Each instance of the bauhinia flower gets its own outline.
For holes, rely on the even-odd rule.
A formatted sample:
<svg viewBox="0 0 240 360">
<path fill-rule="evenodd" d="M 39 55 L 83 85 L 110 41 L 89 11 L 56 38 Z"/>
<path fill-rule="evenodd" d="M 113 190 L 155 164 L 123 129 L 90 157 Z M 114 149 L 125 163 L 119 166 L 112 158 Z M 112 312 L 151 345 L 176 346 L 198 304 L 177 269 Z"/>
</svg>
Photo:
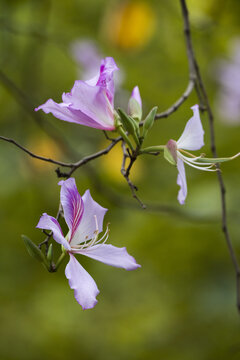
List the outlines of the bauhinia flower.
<svg viewBox="0 0 240 360">
<path fill-rule="evenodd" d="M 90 79 L 96 75 L 99 71 L 99 67 L 101 63 L 101 60 L 103 57 L 98 46 L 93 40 L 86 38 L 80 38 L 73 41 L 70 45 L 70 52 L 73 58 L 77 65 L 79 72 L 80 77 L 82 80 L 86 80 Z M 114 79 L 115 89 L 118 90 L 120 89 L 124 79 L 125 75 L 123 70 L 121 67 L 114 75 Z"/>
<path fill-rule="evenodd" d="M 120 267 L 129 270 L 134 270 L 141 266 L 136 263 L 134 258 L 128 254 L 125 247 L 120 248 L 104 243 L 107 241 L 109 232 L 108 227 L 101 239 L 99 236 L 103 229 L 103 222 L 104 216 L 107 210 L 94 201 L 91 196 L 89 190 L 81 197 L 77 189 L 74 177 L 67 180 L 58 182 L 61 187 L 60 198 L 65 220 L 69 230 L 65 239 L 60 226 L 57 220 L 45 213 L 40 218 L 37 228 L 51 230 L 55 241 L 62 245 L 65 252 L 69 254 L 70 259 L 65 270 L 65 274 L 69 282 L 70 287 L 74 290 L 74 294 L 77 301 L 84 309 L 89 309 L 94 307 L 97 303 L 96 296 L 100 293 L 94 280 L 75 258 L 76 254 L 84 255 L 91 258 L 115 267 Z"/>
<path fill-rule="evenodd" d="M 166 146 L 167 151 L 170 156 L 168 159 L 174 163 L 177 167 L 178 171 L 177 183 L 180 187 L 178 195 L 178 200 L 180 204 L 184 204 L 187 194 L 187 186 L 185 170 L 184 163 L 189 165 L 200 170 L 209 171 L 214 171 L 216 170 L 211 168 L 214 166 L 212 159 L 209 159 L 209 161 L 202 162 L 203 158 L 203 155 L 196 157 L 185 150 L 197 150 L 201 149 L 204 144 L 204 132 L 200 118 L 199 109 L 198 105 L 194 105 L 191 109 L 193 110 L 193 117 L 188 121 L 182 134 L 178 141 L 173 140 L 169 140 Z M 165 153 L 166 157 L 168 155 Z"/>
<path fill-rule="evenodd" d="M 114 81 L 113 77 L 114 73 L 118 68 L 113 58 L 107 57 L 102 60 L 99 72 L 91 79 L 86 81 L 77 80 L 74 85 L 70 93 L 63 93 L 61 103 L 57 103 L 50 99 L 44 104 L 35 109 L 36 112 L 41 109 L 46 113 L 51 113 L 58 119 L 104 130 L 115 130 L 114 115 Z"/>
</svg>

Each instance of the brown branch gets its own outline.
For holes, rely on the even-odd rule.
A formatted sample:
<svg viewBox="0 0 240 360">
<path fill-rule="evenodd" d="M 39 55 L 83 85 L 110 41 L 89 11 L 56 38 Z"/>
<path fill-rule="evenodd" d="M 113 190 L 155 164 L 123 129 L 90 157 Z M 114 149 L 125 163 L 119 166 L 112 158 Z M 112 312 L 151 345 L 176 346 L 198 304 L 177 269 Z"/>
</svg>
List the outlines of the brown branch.
<svg viewBox="0 0 240 360">
<path fill-rule="evenodd" d="M 111 141 L 110 145 L 104 149 L 97 152 L 91 155 L 85 157 L 77 162 L 73 164 L 71 164 L 72 169 L 68 172 L 70 173 L 66 173 L 65 176 L 61 176 L 64 177 L 69 178 L 78 168 L 93 160 L 104 155 L 108 154 L 111 150 L 118 142 L 122 140 L 122 137 L 120 136 Z"/>
<path fill-rule="evenodd" d="M 4 140 L 5 141 L 13 144 L 32 157 L 37 159 L 43 161 L 58 165 L 65 167 L 71 167 L 74 165 L 72 164 L 71 164 L 63 162 L 37 155 L 32 152 L 18 143 L 14 140 L 13 139 L 2 136 L 0 136 L 0 140 Z"/>
<path fill-rule="evenodd" d="M 216 147 L 215 141 L 214 118 L 212 110 L 209 101 L 206 89 L 201 75 L 199 66 L 197 61 L 195 55 L 192 43 L 191 32 L 187 5 L 185 0 L 180 0 L 181 7 L 184 25 L 184 30 L 186 46 L 190 72 L 195 74 L 199 92 L 197 93 L 199 97 L 200 102 L 204 103 L 208 117 L 209 122 L 210 132 L 211 149 L 214 157 L 218 157 Z M 222 219 L 222 230 L 224 234 L 228 249 L 235 271 L 236 278 L 237 296 L 237 304 L 238 310 L 240 313 L 240 269 L 236 254 L 234 250 L 229 232 L 227 221 L 226 196 L 225 197 L 226 191 L 222 175 L 220 170 L 220 166 L 218 164 L 217 169 L 218 169 L 217 174 L 220 189 L 221 197 Z"/>
<path fill-rule="evenodd" d="M 59 177 L 69 177 L 71 176 L 73 172 L 86 163 L 108 153 L 122 138 L 120 137 L 114 139 L 108 147 L 98 152 L 91 155 L 85 157 L 77 162 L 73 163 L 68 163 L 59 161 L 49 158 L 48 158 L 35 154 L 12 139 L 0 135 L 0 139 L 13 144 L 32 157 L 42 161 L 47 162 L 64 167 L 66 167 L 71 168 L 70 172 L 63 175 L 62 174 L 58 168 L 57 171 L 58 175 L 59 173 Z"/>
<path fill-rule="evenodd" d="M 123 157 L 121 170 L 121 174 L 123 175 L 127 182 L 130 188 L 133 198 L 137 200 L 140 205 L 142 209 L 146 209 L 146 206 L 140 199 L 136 194 L 136 191 L 138 191 L 138 189 L 132 182 L 129 178 L 131 168 L 136 160 L 138 155 L 138 149 L 135 150 L 137 151 L 133 154 L 127 153 L 126 150 L 126 145 L 124 141 L 122 141 Z M 130 158 L 130 162 L 127 168 L 126 167 L 126 162 L 127 158 Z"/>
</svg>

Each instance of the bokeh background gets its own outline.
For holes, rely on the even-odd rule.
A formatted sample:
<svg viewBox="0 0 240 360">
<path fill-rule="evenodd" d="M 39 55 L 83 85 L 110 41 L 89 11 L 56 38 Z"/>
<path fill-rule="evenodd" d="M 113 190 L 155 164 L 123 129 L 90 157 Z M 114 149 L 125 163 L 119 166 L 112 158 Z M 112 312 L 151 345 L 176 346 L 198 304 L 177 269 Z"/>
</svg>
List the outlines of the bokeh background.
<svg viewBox="0 0 240 360">
<path fill-rule="evenodd" d="M 94 198 L 109 210 L 105 220 L 111 222 L 111 243 L 117 246 L 125 246 L 141 265 L 141 269 L 131 272 L 110 267 L 87 258 L 79 259 L 95 280 L 100 290 L 99 302 L 93 310 L 83 311 L 76 301 L 64 275 L 65 262 L 57 273 L 50 274 L 37 262 L 28 255 L 20 236 L 25 234 L 38 244 L 45 237 L 35 227 L 43 211 L 53 215 L 57 212 L 59 196 L 55 166 L 35 161 L 12 145 L 1 141 L 0 146 L 0 202 L 1 249 L 0 254 L 1 303 L 0 358 L 6 360 L 52 359 L 123 360 L 163 359 L 167 360 L 240 359 L 240 319 L 235 306 L 235 276 L 221 230 L 220 217 L 220 197 L 216 175 L 187 168 L 189 194 L 185 206 L 180 206 L 177 201 L 176 169 L 159 157 L 141 157 L 133 168 L 132 178 L 139 188 L 139 196 L 149 206 L 144 212 L 131 197 L 130 191 L 120 174 L 121 160 L 121 147 L 117 147 L 110 155 L 97 160 L 74 173 L 81 194 L 89 187 Z M 121 81 L 114 103 L 126 106 L 132 86 L 138 85 L 144 102 L 144 114 L 157 104 L 162 112 L 179 97 L 187 84 L 188 70 L 182 27 L 181 13 L 178 1 L 161 0 L 137 1 L 81 0 L 70 1 L 58 0 L 1 0 L 0 5 L 0 135 L 11 137 L 38 154 L 65 161 L 75 161 L 108 145 L 103 133 L 97 130 L 63 122 L 43 113 L 35 113 L 33 109 L 50 98 L 60 102 L 62 92 L 70 90 L 75 80 L 84 77 L 85 69 L 73 55 L 73 43 L 91 40 L 100 55 L 114 57 L 121 70 Z M 219 111 L 219 95 L 224 89 L 219 80 L 219 61 L 232 62 L 231 44 L 240 34 L 239 14 L 240 4 L 238 0 L 188 0 L 194 44 L 216 117 L 215 125 L 218 151 L 221 156 L 230 156 L 239 151 L 240 117 L 233 123 Z M 227 188 L 227 196 L 229 225 L 236 251 L 240 258 L 239 160 L 222 165 Z M 180 110 L 167 119 L 159 120 L 146 141 L 146 145 L 165 144 L 170 138 L 177 139 L 191 115 L 190 107 L 196 103 L 196 97 L 193 93 Z M 202 119 L 206 134 L 204 151 L 210 156 L 209 132 L 207 120 L 204 114 Z M 54 246 L 55 256 L 59 250 Z"/>
</svg>

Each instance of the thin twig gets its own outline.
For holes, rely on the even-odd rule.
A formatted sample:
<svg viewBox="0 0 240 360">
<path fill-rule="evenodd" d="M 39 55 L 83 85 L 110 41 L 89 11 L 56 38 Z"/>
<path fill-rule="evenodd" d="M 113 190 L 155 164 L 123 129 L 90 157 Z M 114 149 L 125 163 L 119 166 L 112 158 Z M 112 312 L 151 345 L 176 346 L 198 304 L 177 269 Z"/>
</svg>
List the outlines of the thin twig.
<svg viewBox="0 0 240 360">
<path fill-rule="evenodd" d="M 49 158 L 48 158 L 38 155 L 35 154 L 23 146 L 18 143 L 14 140 L 13 139 L 2 136 L 0 136 L 0 140 L 4 140 L 5 141 L 13 144 L 32 157 L 42 161 L 51 163 L 65 167 L 72 167 L 74 164 L 67 163 L 59 161 Z"/>
<path fill-rule="evenodd" d="M 133 198 L 135 198 L 138 202 L 140 205 L 142 209 L 146 209 L 146 206 L 140 199 L 136 194 L 136 191 L 138 191 L 138 188 L 132 182 L 129 178 L 131 168 L 134 162 L 136 161 L 137 157 L 137 152 L 135 156 L 129 153 L 127 155 L 126 146 L 126 145 L 124 141 L 122 141 L 123 157 L 121 169 L 121 174 L 123 175 L 127 182 L 130 188 Z M 127 168 L 126 167 L 126 162 L 127 158 L 130 158 L 130 162 Z"/>
<path fill-rule="evenodd" d="M 109 146 L 108 146 L 104 149 L 91 155 L 85 157 L 79 161 L 73 164 L 72 168 L 68 174 L 67 173 L 67 177 L 70 177 L 77 169 L 83 165 L 84 165 L 90 161 L 102 156 L 108 154 L 115 145 L 122 140 L 122 137 L 120 136 L 114 139 L 113 139 Z"/>
<path fill-rule="evenodd" d="M 91 155 L 85 157 L 77 162 L 73 163 L 68 163 L 55 160 L 51 158 L 48 158 L 35 154 L 23 146 L 18 143 L 14 140 L 13 139 L 2 136 L 0 136 L 0 139 L 13 144 L 32 157 L 42 161 L 47 162 L 64 167 L 66 167 L 71 168 L 70 172 L 65 174 L 65 176 L 59 175 L 59 177 L 69 177 L 71 176 L 73 172 L 86 163 L 108 153 L 121 139 L 121 137 L 115 138 L 108 147 L 98 152 Z M 60 170 L 56 172 L 59 172 L 61 175 Z"/>
<path fill-rule="evenodd" d="M 208 97 L 200 71 L 198 63 L 196 59 L 192 43 L 191 35 L 189 18 L 187 5 L 185 0 L 180 0 L 183 18 L 184 26 L 184 31 L 187 50 L 187 53 L 190 71 L 195 73 L 197 82 L 199 86 L 199 90 L 198 94 L 199 98 L 200 102 L 204 102 L 209 121 L 210 133 L 211 149 L 214 157 L 218 157 L 216 147 L 215 141 L 214 120 L 213 112 L 212 112 Z M 218 169 L 217 174 L 220 189 L 221 197 L 222 219 L 222 230 L 224 234 L 227 245 L 235 271 L 236 278 L 237 294 L 237 304 L 238 310 L 240 313 L 240 269 L 236 254 L 232 244 L 231 238 L 229 232 L 227 221 L 226 196 L 225 197 L 226 191 L 222 175 L 220 170 L 220 166 L 218 164 L 217 169 Z M 200 92 L 201 96 L 199 96 Z"/>
</svg>

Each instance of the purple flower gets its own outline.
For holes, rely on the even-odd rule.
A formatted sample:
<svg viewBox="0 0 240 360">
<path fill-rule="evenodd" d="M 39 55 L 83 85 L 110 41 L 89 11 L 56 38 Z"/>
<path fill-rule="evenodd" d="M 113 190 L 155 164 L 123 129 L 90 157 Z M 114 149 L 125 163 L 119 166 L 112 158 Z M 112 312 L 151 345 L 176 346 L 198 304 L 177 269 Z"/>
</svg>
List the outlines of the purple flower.
<svg viewBox="0 0 240 360">
<path fill-rule="evenodd" d="M 187 194 L 187 186 L 185 170 L 184 163 L 185 163 L 192 167 L 196 168 L 200 170 L 209 171 L 216 171 L 210 168 L 214 167 L 212 162 L 200 162 L 199 160 L 203 156 L 196 157 L 184 150 L 199 150 L 204 144 L 204 131 L 201 122 L 198 105 L 194 105 L 191 109 L 193 110 L 193 117 L 188 121 L 182 134 L 178 141 L 173 140 L 169 140 L 166 146 L 172 158 L 172 161 L 176 164 L 178 171 L 177 183 L 180 187 L 178 195 L 178 200 L 180 204 L 184 204 Z"/>
<path fill-rule="evenodd" d="M 74 85 L 70 93 L 63 93 L 62 98 L 62 103 L 57 103 L 50 99 L 44 104 L 35 109 L 36 112 L 40 109 L 47 113 L 51 112 L 53 115 L 61 120 L 72 122 L 91 127 L 104 130 L 114 130 L 115 127 L 114 122 L 114 82 L 113 77 L 114 71 L 118 70 L 114 59 L 110 57 L 107 57 L 102 60 L 99 72 L 90 80 L 86 81 L 77 80 Z"/>
<path fill-rule="evenodd" d="M 69 282 L 70 287 L 74 290 L 74 294 L 77 301 L 84 309 L 89 309 L 94 307 L 97 303 L 96 296 L 100 293 L 94 280 L 75 258 L 75 254 L 81 254 L 112 266 L 119 267 L 129 270 L 133 270 L 139 267 L 134 258 L 127 253 L 126 248 L 119 248 L 105 243 L 108 238 L 108 228 L 103 236 L 99 240 L 99 234 L 103 229 L 103 222 L 104 216 L 107 210 L 94 201 L 91 196 L 88 189 L 82 197 L 78 192 L 74 177 L 67 180 L 58 182 L 61 187 L 60 198 L 65 218 L 69 231 L 65 239 L 64 237 L 61 228 L 57 220 L 45 213 L 40 218 L 37 228 L 44 229 L 52 231 L 54 240 L 63 246 L 71 258 L 67 265 L 65 270 L 65 274 Z"/>
<path fill-rule="evenodd" d="M 103 56 L 98 47 L 96 43 L 90 39 L 80 39 L 72 42 L 70 46 L 70 51 L 72 56 L 74 60 L 81 69 L 79 72 L 80 76 L 83 80 L 87 80 L 95 76 L 99 71 L 99 67 L 101 63 Z M 121 86 L 125 76 L 123 70 L 118 69 L 117 73 L 114 74 L 114 79 L 115 89 L 119 89 Z"/>
</svg>

